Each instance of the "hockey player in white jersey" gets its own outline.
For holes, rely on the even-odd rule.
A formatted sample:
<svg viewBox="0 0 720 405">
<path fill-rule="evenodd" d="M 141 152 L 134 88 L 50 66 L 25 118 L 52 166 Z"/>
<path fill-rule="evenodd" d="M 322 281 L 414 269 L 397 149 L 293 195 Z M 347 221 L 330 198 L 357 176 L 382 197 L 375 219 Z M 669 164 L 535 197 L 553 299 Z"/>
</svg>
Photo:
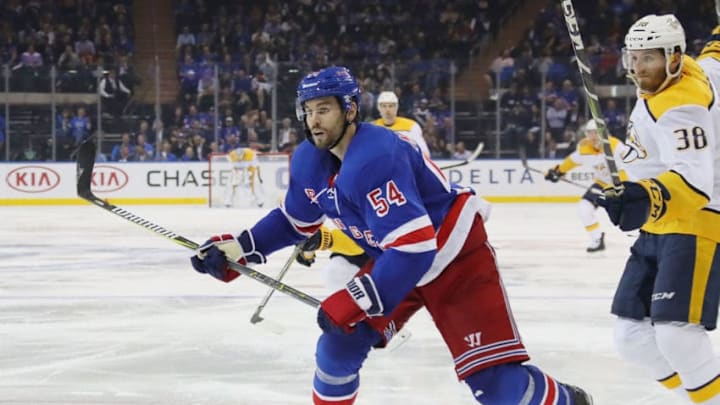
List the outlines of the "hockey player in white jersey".
<svg viewBox="0 0 720 405">
<path fill-rule="evenodd" d="M 398 98 L 394 92 L 388 91 L 384 91 L 379 94 L 377 101 L 377 107 L 382 117 L 372 122 L 373 124 L 386 127 L 403 136 L 406 137 L 418 145 L 424 154 L 430 156 L 429 149 L 423 135 L 422 129 L 416 121 L 408 118 L 398 116 L 399 102 Z"/>
<path fill-rule="evenodd" d="M 590 241 L 586 251 L 591 253 L 605 250 L 604 235 L 596 214 L 597 206 L 597 200 L 602 193 L 602 190 L 612 183 L 610 173 L 602 148 L 596 122 L 592 118 L 586 124 L 583 130 L 585 138 L 580 141 L 575 151 L 569 155 L 559 164 L 548 170 L 545 175 L 545 179 L 552 182 L 558 182 L 565 174 L 578 167 L 589 167 L 593 169 L 594 182 L 586 191 L 577 205 L 577 214 L 589 237 Z M 610 137 L 611 149 L 618 160 L 629 150 L 620 140 L 612 136 Z"/>
<path fill-rule="evenodd" d="M 238 188 L 248 187 L 252 198 L 251 203 L 259 207 L 264 206 L 264 200 L 261 175 L 259 163 L 256 151 L 250 148 L 244 147 L 239 147 L 231 151 L 228 156 L 232 166 L 232 172 L 230 180 L 225 191 L 225 207 L 233 207 L 235 202 Z"/>
<path fill-rule="evenodd" d="M 623 167 L 630 181 L 623 182 L 624 190 L 621 194 L 609 193 L 597 202 L 605 207 L 613 223 L 625 231 L 640 229 L 640 235 L 634 244 L 613 300 L 612 313 L 616 315 L 615 339 L 619 352 L 626 360 L 646 368 L 654 379 L 683 398 L 697 404 L 720 404 L 720 362 L 715 354 L 708 333 L 716 328 L 720 290 L 720 155 L 718 143 L 720 113 L 718 95 L 698 63 L 685 54 L 686 42 L 683 27 L 674 15 L 647 15 L 633 24 L 626 35 L 623 64 L 637 88 L 638 99 L 630 117 L 626 143 L 630 149 L 623 159 Z"/>
</svg>

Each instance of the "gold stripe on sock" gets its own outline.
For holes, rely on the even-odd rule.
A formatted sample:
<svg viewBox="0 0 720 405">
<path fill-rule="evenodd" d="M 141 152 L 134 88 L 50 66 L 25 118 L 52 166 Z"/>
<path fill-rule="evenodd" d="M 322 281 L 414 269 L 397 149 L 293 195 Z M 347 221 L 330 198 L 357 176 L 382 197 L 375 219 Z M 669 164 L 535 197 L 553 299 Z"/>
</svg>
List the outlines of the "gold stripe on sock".
<svg viewBox="0 0 720 405">
<path fill-rule="evenodd" d="M 663 379 L 657 381 L 661 384 L 666 388 L 670 390 L 676 389 L 677 388 L 681 386 L 681 380 L 678 374 L 677 373 L 673 373 L 673 374 Z"/>
<path fill-rule="evenodd" d="M 687 390 L 689 396 L 691 400 L 695 403 L 702 403 L 716 397 L 720 394 L 720 374 L 707 383 L 697 388 Z"/>
</svg>

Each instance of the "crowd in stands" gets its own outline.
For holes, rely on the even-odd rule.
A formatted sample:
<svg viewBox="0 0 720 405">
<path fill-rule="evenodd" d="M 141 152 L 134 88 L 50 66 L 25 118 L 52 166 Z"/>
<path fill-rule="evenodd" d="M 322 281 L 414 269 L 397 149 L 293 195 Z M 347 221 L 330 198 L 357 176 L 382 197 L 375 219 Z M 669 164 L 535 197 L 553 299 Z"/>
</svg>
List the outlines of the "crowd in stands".
<svg viewBox="0 0 720 405">
<path fill-rule="evenodd" d="M 135 77 L 129 64 L 134 51 L 133 28 L 131 16 L 132 0 L 68 0 L 64 1 L 46 0 L 5 0 L 0 3 L 0 64 L 9 67 L 12 76 L 11 91 L 50 91 L 50 81 L 49 67 L 54 66 L 59 70 L 56 85 L 58 91 L 95 92 L 98 74 L 104 70 L 114 70 L 134 86 Z"/>
<path fill-rule="evenodd" d="M 561 157 L 574 150 L 576 142 L 581 136 L 580 131 L 588 115 L 574 57 L 560 2 L 549 0 L 524 39 L 502 52 L 492 63 L 488 78 L 497 90 L 496 95 L 500 104 L 503 118 L 502 146 L 509 149 L 515 148 L 526 152 L 528 157 L 539 157 L 543 139 L 544 157 Z M 629 84 L 620 59 L 627 27 L 644 15 L 674 13 L 682 23 L 686 32 L 689 55 L 698 56 L 717 21 L 713 3 L 691 0 L 637 0 L 633 1 L 615 0 L 574 2 L 587 54 L 590 58 L 594 79 L 597 85 L 618 85 Z M 627 99 L 608 98 L 602 101 L 602 108 L 610 133 L 624 140 L 628 113 Z M 545 120 L 546 132 L 541 136 L 541 120 Z M 544 71 L 546 82 L 545 88 L 539 88 Z M 541 100 L 547 107 L 542 117 Z"/>
<path fill-rule="evenodd" d="M 203 160 L 211 152 L 227 152 L 239 146 L 250 146 L 260 151 L 271 150 L 273 126 L 277 127 L 279 151 L 291 152 L 304 135 L 301 125 L 294 117 L 294 87 L 303 74 L 330 64 L 348 65 L 361 83 L 360 119 L 368 121 L 378 117 L 375 97 L 380 91 L 393 90 L 400 100 L 400 115 L 419 121 L 433 158 L 461 158 L 468 153 L 463 143 L 450 144 L 450 133 L 454 131 L 450 107 L 451 61 L 462 73 L 474 51 L 489 39 L 505 15 L 520 1 L 464 0 L 445 1 L 419 0 L 410 7 L 397 0 L 264 2 L 220 0 L 174 0 L 176 31 L 177 77 L 180 89 L 173 114 L 162 121 L 146 122 L 127 132 L 128 139 L 107 158 L 114 160 Z M 131 0 L 98 0 L 35 1 L 5 0 L 0 7 L 0 62 L 16 70 L 12 73 L 31 80 L 13 80 L 13 86 L 45 86 L 32 75 L 39 69 L 53 64 L 62 69 L 58 84 L 71 90 L 83 76 L 97 83 L 95 66 L 110 67 L 102 78 L 101 95 L 115 98 L 105 103 L 112 115 L 120 113 L 136 82 L 132 69 L 133 27 L 130 17 Z M 501 110 L 501 149 L 524 152 L 529 157 L 562 157 L 573 149 L 588 113 L 559 2 L 549 0 L 523 39 L 503 50 L 492 62 L 488 75 Z M 687 0 L 605 0 L 575 4 L 586 47 L 591 59 L 594 78 L 599 85 L 628 85 L 620 61 L 625 30 L 636 18 L 649 13 L 675 13 L 685 26 L 689 54 L 698 54 L 716 21 L 712 3 Z M 623 139 L 627 119 L 629 98 L 602 99 L 602 107 L 611 133 Z M 92 123 L 75 108 L 58 114 L 58 148 L 64 151 L 78 141 L 77 132 L 67 136 L 68 121 L 92 132 Z M 278 122 L 271 120 L 273 86 L 277 86 Z M 495 136 L 493 126 L 480 134 L 488 150 Z"/>
<path fill-rule="evenodd" d="M 240 145 L 252 145 L 262 151 L 269 148 L 272 123 L 269 117 L 272 87 L 276 82 L 280 93 L 294 95 L 294 87 L 302 74 L 333 64 L 349 66 L 362 86 L 361 119 L 369 121 L 378 117 L 375 98 L 383 90 L 395 91 L 400 100 L 400 115 L 415 118 L 423 124 L 430 144 L 435 146 L 438 157 L 449 157 L 454 148 L 445 147 L 452 124 L 449 109 L 450 60 L 461 66 L 467 64 L 471 50 L 488 37 L 506 8 L 499 8 L 499 0 L 457 0 L 444 2 L 419 0 L 411 6 L 396 0 L 346 2 L 341 0 L 284 2 L 176 0 L 176 16 L 179 93 L 177 114 L 172 125 L 173 132 L 215 134 L 205 117 L 219 112 L 218 120 L 223 126 L 218 139 L 206 137 L 206 142 L 221 150 L 229 150 L 238 136 Z M 281 150 L 290 150 L 301 132 L 300 123 L 283 117 L 279 144 Z M 290 98 L 280 100 L 279 112 L 284 117 L 294 114 L 294 100 Z M 237 129 L 237 134 L 224 125 L 229 118 Z M 214 104 L 215 92 L 218 98 L 217 109 Z M 199 115 L 199 125 L 192 124 Z"/>
<path fill-rule="evenodd" d="M 109 81 L 116 77 L 123 82 L 129 95 L 138 82 L 131 63 L 134 50 L 134 29 L 132 21 L 132 0 L 33 0 L 5 0 L 0 3 L 0 68 L 9 74 L 7 89 L 4 73 L 0 82 L 0 91 L 49 93 L 53 90 L 57 92 L 92 93 L 96 91 L 99 79 L 108 90 L 102 92 L 111 97 L 112 86 Z M 59 105 L 55 131 L 57 147 L 56 160 L 70 159 L 70 152 L 81 138 L 89 136 L 93 128 L 85 108 L 64 108 Z M 13 160 L 43 160 L 52 159 L 53 140 L 40 140 L 35 138 L 19 139 L 15 136 L 9 156 Z M 110 112 L 123 108 L 128 98 L 113 97 Z M 5 159 L 5 125 L 0 130 L 0 159 Z M 48 127 L 35 132 L 50 133 L 50 119 L 36 119 Z M 52 81 L 51 68 L 55 69 L 55 89 L 51 88 Z M 27 137 L 22 131 L 18 136 Z M 9 120 L 12 126 L 12 114 Z"/>
</svg>

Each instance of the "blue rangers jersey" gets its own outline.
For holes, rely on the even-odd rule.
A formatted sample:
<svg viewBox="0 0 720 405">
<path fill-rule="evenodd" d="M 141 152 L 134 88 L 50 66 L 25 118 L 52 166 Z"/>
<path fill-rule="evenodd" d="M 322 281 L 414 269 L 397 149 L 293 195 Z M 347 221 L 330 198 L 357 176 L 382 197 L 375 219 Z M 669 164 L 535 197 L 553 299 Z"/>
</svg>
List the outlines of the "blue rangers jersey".
<svg viewBox="0 0 720 405">
<path fill-rule="evenodd" d="M 298 147 L 292 158 L 289 189 L 282 207 L 272 211 L 252 228 L 257 251 L 266 254 L 309 237 L 328 219 L 377 260 L 371 274 L 388 313 L 417 285 L 423 285 L 435 279 L 456 256 L 463 244 L 475 217 L 481 207 L 480 199 L 468 189 L 450 183 L 438 167 L 413 144 L 404 140 L 385 128 L 365 123 L 360 123 L 342 162 L 328 151 L 318 149 L 306 140 Z"/>
</svg>

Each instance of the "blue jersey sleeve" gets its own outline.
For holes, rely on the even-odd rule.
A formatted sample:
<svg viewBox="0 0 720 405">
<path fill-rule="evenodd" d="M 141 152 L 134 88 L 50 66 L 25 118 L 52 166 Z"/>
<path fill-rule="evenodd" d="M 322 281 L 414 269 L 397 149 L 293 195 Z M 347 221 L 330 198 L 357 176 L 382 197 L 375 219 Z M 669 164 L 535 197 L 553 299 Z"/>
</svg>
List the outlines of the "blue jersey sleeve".
<svg viewBox="0 0 720 405">
<path fill-rule="evenodd" d="M 359 210 L 379 247 L 383 252 L 377 259 L 371 275 L 377 287 L 387 313 L 392 311 L 416 285 L 430 267 L 435 257 L 437 250 L 435 231 L 429 215 L 423 204 L 419 188 L 415 180 L 415 169 L 409 155 L 409 149 L 399 147 L 364 161 L 354 177 L 355 181 L 347 187 L 353 203 Z"/>
<path fill-rule="evenodd" d="M 257 250 L 266 255 L 282 248 L 299 242 L 311 236 L 317 231 L 324 221 L 325 216 L 318 206 L 312 202 L 312 190 L 316 189 L 316 179 L 321 179 L 322 175 L 315 166 L 319 163 L 315 158 L 314 147 L 306 142 L 296 150 L 291 161 L 289 187 L 282 206 L 272 211 L 258 222 L 252 229 L 253 236 L 255 240 Z"/>
</svg>

